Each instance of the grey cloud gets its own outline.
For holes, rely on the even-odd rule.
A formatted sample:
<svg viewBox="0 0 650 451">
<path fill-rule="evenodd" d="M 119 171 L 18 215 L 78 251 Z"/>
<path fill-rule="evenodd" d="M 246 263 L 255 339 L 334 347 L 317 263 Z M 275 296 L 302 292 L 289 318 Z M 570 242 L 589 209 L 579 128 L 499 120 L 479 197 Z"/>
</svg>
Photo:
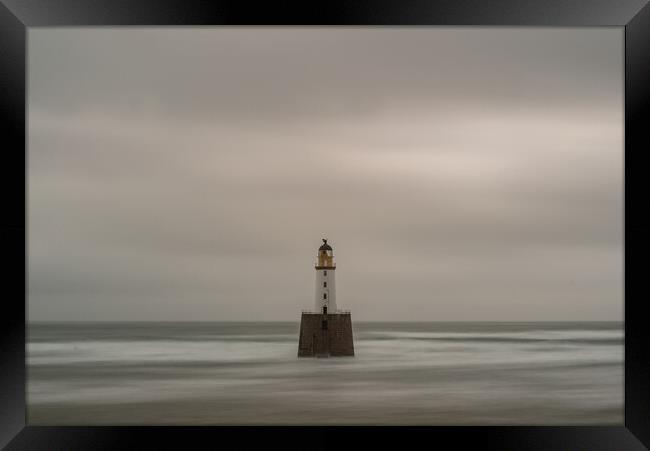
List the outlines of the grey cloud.
<svg viewBox="0 0 650 451">
<path fill-rule="evenodd" d="M 346 115 L 355 116 L 402 105 L 408 108 L 426 101 L 452 109 L 465 105 L 492 110 L 496 107 L 538 103 L 542 108 L 586 102 L 603 105 L 617 98 L 621 91 L 622 45 L 619 29 L 496 29 L 474 28 L 444 29 L 366 28 L 266 29 L 251 33 L 251 29 L 153 29 L 113 30 L 37 29 L 30 31 L 30 41 L 39 44 L 38 53 L 31 53 L 29 63 L 32 76 L 46 75 L 42 81 L 31 85 L 30 98 L 44 107 L 82 112 L 88 109 L 171 115 L 180 120 L 239 120 L 247 123 L 261 116 L 263 121 Z"/>
<path fill-rule="evenodd" d="M 292 319 L 312 302 L 314 252 L 323 234 L 331 238 L 339 264 L 337 297 L 361 319 L 622 319 L 622 33 L 613 29 L 277 29 L 239 29 L 34 29 L 29 31 L 29 316 L 35 319 Z"/>
</svg>

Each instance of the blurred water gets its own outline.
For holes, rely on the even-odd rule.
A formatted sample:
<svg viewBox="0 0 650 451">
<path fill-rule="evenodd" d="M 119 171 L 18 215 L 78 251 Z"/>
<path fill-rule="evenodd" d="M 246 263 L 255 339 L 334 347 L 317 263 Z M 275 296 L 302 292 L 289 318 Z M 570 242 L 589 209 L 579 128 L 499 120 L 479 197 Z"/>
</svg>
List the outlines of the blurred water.
<svg viewBox="0 0 650 451">
<path fill-rule="evenodd" d="M 201 323 L 43 323 L 29 324 L 27 350 L 29 424 L 379 424 L 484 424 L 623 424 L 623 323 L 353 323 L 356 357 L 318 359 L 297 357 L 299 323 L 205 322 Z"/>
</svg>

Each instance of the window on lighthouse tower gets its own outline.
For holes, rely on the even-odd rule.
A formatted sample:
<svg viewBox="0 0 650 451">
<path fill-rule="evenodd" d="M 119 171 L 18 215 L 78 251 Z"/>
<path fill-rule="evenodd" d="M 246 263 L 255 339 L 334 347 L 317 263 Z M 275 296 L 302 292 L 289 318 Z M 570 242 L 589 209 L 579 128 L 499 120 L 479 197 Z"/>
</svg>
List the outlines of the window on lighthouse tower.
<svg viewBox="0 0 650 451">
<path fill-rule="evenodd" d="M 327 287 L 327 282 L 326 281 L 322 283 L 324 284 L 323 287 Z"/>
<path fill-rule="evenodd" d="M 323 293 L 323 299 L 327 299 L 327 293 Z"/>
</svg>

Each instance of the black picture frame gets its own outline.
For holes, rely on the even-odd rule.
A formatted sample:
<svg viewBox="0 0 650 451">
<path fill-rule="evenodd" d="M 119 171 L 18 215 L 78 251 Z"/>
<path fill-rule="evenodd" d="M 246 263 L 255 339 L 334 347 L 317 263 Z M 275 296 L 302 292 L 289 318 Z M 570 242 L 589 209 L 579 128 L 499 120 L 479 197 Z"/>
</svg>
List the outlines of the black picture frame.
<svg viewBox="0 0 650 451">
<path fill-rule="evenodd" d="M 238 449 L 275 446 L 325 449 L 344 445 L 351 440 L 363 440 L 363 448 L 421 446 L 433 448 L 444 443 L 453 443 L 455 448 L 464 447 L 506 450 L 634 450 L 650 447 L 650 349 L 645 326 L 642 265 L 649 248 L 650 223 L 643 218 L 643 185 L 648 139 L 647 113 L 650 108 L 650 9 L 646 0 L 447 0 L 357 1 L 352 0 L 251 2 L 183 0 L 0 0 L 0 125 L 2 132 L 2 194 L 3 218 L 0 224 L 5 265 L 2 310 L 0 318 L 0 445 L 12 449 L 150 449 L 218 448 L 234 440 Z M 624 213 L 625 231 L 625 426 L 615 427 L 204 427 L 39 427 L 26 425 L 25 356 L 27 255 L 26 225 L 26 34 L 28 26 L 93 26 L 152 25 L 415 25 L 606 26 L 625 27 L 625 192 Z"/>
</svg>

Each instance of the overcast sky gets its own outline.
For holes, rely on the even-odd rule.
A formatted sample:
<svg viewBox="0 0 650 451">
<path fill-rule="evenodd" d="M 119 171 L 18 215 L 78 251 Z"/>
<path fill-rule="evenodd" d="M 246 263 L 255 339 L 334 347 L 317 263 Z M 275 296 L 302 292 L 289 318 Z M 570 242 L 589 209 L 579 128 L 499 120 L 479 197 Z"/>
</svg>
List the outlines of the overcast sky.
<svg viewBox="0 0 650 451">
<path fill-rule="evenodd" d="M 301 310 L 313 307 L 316 251 L 324 236 L 335 249 L 338 308 L 352 309 L 353 320 L 623 320 L 623 32 L 621 28 L 245 28 L 29 28 L 29 85 L 28 206 L 29 320 L 299 320 Z"/>
</svg>

